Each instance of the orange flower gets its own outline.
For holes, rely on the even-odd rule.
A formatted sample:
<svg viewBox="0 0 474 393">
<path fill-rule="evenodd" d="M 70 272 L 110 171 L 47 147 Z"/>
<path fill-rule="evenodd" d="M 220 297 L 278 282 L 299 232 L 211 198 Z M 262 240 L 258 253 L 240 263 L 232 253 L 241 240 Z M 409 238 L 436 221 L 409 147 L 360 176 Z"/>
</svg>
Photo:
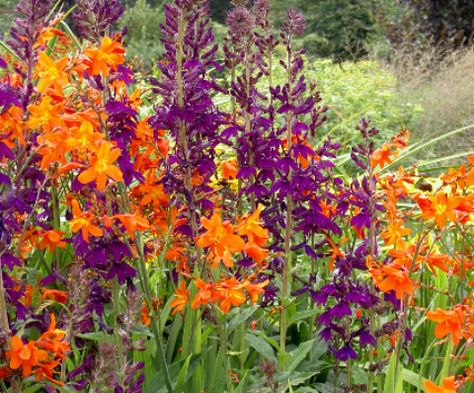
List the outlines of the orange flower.
<svg viewBox="0 0 474 393">
<path fill-rule="evenodd" d="M 463 335 L 462 330 L 463 326 L 464 318 L 463 306 L 457 305 L 451 310 L 443 310 L 439 308 L 434 311 L 430 311 L 426 314 L 428 319 L 436 323 L 437 323 L 435 330 L 435 336 L 440 339 L 450 334 L 454 345 L 458 345 Z"/>
<path fill-rule="evenodd" d="M 147 303 L 143 300 L 141 311 L 141 322 L 146 326 L 150 326 L 151 322 L 150 310 L 149 309 Z M 152 301 L 152 306 L 154 311 L 156 312 L 158 310 L 159 302 L 160 304 L 159 299 L 155 298 Z"/>
<path fill-rule="evenodd" d="M 43 238 L 39 244 L 39 249 L 42 250 L 48 248 L 49 252 L 51 252 L 56 248 L 65 248 L 67 244 L 66 242 L 62 240 L 62 236 L 65 233 L 58 230 L 51 230 L 46 232 L 42 233 Z"/>
<path fill-rule="evenodd" d="M 421 195 L 414 198 L 420 207 L 424 219 L 429 219 L 433 218 L 440 229 L 444 227 L 447 221 L 456 222 L 457 220 L 456 209 L 461 202 L 459 197 L 453 196 L 449 196 L 444 192 L 438 192 L 436 195 L 428 197 Z"/>
<path fill-rule="evenodd" d="M 260 263 L 264 261 L 268 258 L 269 253 L 268 250 L 257 245 L 252 243 L 247 243 L 244 248 L 243 251 L 255 261 L 255 262 Z"/>
<path fill-rule="evenodd" d="M 381 235 L 381 236 L 384 241 L 386 245 L 394 245 L 398 248 L 404 247 L 405 243 L 402 237 L 410 234 L 413 232 L 409 229 L 403 227 L 403 220 L 395 220 L 389 222 L 388 226 L 385 230 Z"/>
<path fill-rule="evenodd" d="M 103 235 L 103 231 L 98 227 L 94 225 L 91 221 L 96 219 L 93 215 L 89 213 L 83 213 L 80 208 L 78 202 L 74 199 L 71 203 L 72 208 L 72 212 L 74 217 L 70 222 L 71 230 L 75 233 L 82 229 L 82 236 L 85 242 L 89 243 L 89 235 L 99 237 Z"/>
<path fill-rule="evenodd" d="M 233 253 L 242 251 L 245 246 L 244 240 L 239 236 L 234 234 L 234 228 L 229 221 L 222 222 L 220 213 L 215 211 L 209 220 L 202 216 L 201 221 L 203 227 L 208 230 L 204 234 L 197 238 L 197 246 L 201 248 L 210 247 L 210 254 L 209 256 L 213 263 L 212 265 L 214 269 L 217 268 L 219 261 L 223 262 L 226 267 L 233 267 L 234 263 L 231 254 Z"/>
<path fill-rule="evenodd" d="M 191 305 L 193 309 L 197 309 L 201 305 L 206 305 L 212 301 L 214 290 L 215 288 L 213 283 L 206 283 L 201 279 L 194 279 L 195 286 L 198 288 L 198 292 L 195 296 Z"/>
<path fill-rule="evenodd" d="M 63 109 L 61 104 L 56 103 L 52 104 L 52 98 L 48 96 L 44 96 L 41 100 L 37 105 L 31 104 L 28 108 L 30 115 L 29 119 L 27 123 L 28 127 L 35 129 L 41 127 L 42 127 L 45 132 L 50 132 L 52 128 L 62 125 L 62 121 L 59 115 Z"/>
<path fill-rule="evenodd" d="M 448 255 L 444 254 L 431 254 L 427 256 L 426 262 L 429 268 L 433 273 L 436 277 L 436 270 L 433 268 L 436 267 L 445 272 L 449 272 L 449 266 L 448 268 L 447 264 L 452 264 L 452 260 L 451 259 Z"/>
<path fill-rule="evenodd" d="M 41 297 L 41 301 L 50 300 L 58 302 L 64 304 L 66 303 L 68 298 L 66 292 L 60 290 L 43 288 L 42 291 L 43 293 Z"/>
<path fill-rule="evenodd" d="M 386 165 L 391 163 L 390 155 L 391 153 L 390 148 L 387 143 L 384 143 L 382 147 L 381 148 L 374 151 L 371 158 L 371 164 L 374 168 L 378 166 L 382 168 Z"/>
<path fill-rule="evenodd" d="M 150 228 L 148 221 L 146 219 L 135 214 L 123 214 L 119 215 L 115 215 L 111 217 L 119 220 L 129 235 L 133 241 L 135 237 L 135 231 L 142 231 Z"/>
<path fill-rule="evenodd" d="M 411 295 L 414 291 L 414 285 L 410 277 L 408 268 L 404 265 L 396 261 L 388 264 L 389 265 L 383 265 L 377 266 L 369 256 L 367 259 L 367 265 L 374 281 L 378 288 L 385 292 L 395 291 L 396 297 L 397 299 L 401 299 L 406 295 Z"/>
<path fill-rule="evenodd" d="M 259 295 L 263 294 L 265 291 L 263 288 L 268 285 L 269 281 L 270 280 L 266 280 L 260 283 L 254 284 L 250 283 L 252 282 L 246 281 L 243 285 L 243 286 L 247 292 L 250 298 L 252 304 L 255 304 L 258 300 Z"/>
<path fill-rule="evenodd" d="M 74 149 L 80 151 L 84 150 L 85 151 L 91 148 L 91 146 L 105 138 L 104 135 L 94 131 L 94 125 L 89 121 L 85 121 L 78 127 L 72 127 L 70 131 L 71 136 L 66 140 L 66 144 L 70 150 Z"/>
<path fill-rule="evenodd" d="M 85 53 L 90 60 L 88 71 L 90 75 L 97 75 L 101 74 L 104 76 L 108 76 L 111 69 L 115 71 L 118 65 L 124 64 L 125 60 L 125 50 L 119 42 L 113 40 L 109 37 L 104 37 L 99 48 L 86 49 Z"/>
<path fill-rule="evenodd" d="M 42 334 L 36 342 L 37 346 L 53 354 L 55 358 L 58 358 L 64 360 L 66 359 L 66 353 L 70 350 L 70 346 L 68 342 L 64 340 L 67 334 L 62 330 L 56 328 L 56 318 L 54 314 L 51 314 L 50 319 L 50 324 L 47 331 Z"/>
<path fill-rule="evenodd" d="M 121 151 L 119 148 L 113 149 L 111 144 L 103 141 L 95 157 L 90 162 L 91 167 L 82 172 L 77 179 L 83 184 L 86 184 L 96 180 L 97 188 L 99 191 L 105 188 L 107 177 L 109 177 L 116 181 L 123 181 L 122 173 L 117 166 L 113 165 L 120 155 Z"/>
<path fill-rule="evenodd" d="M 436 385 L 432 382 L 428 380 L 424 381 L 424 387 L 426 392 L 429 393 L 456 393 L 457 389 L 454 376 L 452 376 L 443 379 L 443 384 L 440 386 Z"/>
<path fill-rule="evenodd" d="M 182 312 L 189 300 L 189 296 L 190 294 L 189 289 L 188 291 L 186 287 L 186 283 L 183 279 L 183 281 L 181 281 L 180 285 L 176 290 L 175 298 L 170 304 L 170 305 L 173 309 L 171 315 L 174 315 L 179 312 Z"/>
<path fill-rule="evenodd" d="M 239 235 L 243 236 L 247 236 L 249 243 L 255 244 L 259 246 L 263 246 L 268 239 L 268 230 L 263 228 L 260 218 L 260 215 L 263 209 L 263 205 L 259 205 L 253 214 L 243 219 L 241 223 L 237 227 L 237 231 Z"/>
<path fill-rule="evenodd" d="M 24 344 L 20 337 L 16 336 L 11 338 L 10 346 L 12 350 L 6 351 L 5 355 L 9 360 L 9 365 L 11 369 L 16 370 L 22 367 L 22 376 L 25 378 L 31 375 L 32 371 L 32 368 L 37 366 L 48 359 L 48 355 L 46 351 L 38 348 L 34 341 L 29 341 L 28 344 Z"/>
<path fill-rule="evenodd" d="M 55 62 L 43 51 L 39 53 L 39 58 L 37 66 L 38 68 L 38 81 L 37 90 L 41 93 L 45 93 L 49 87 L 53 87 L 58 95 L 62 96 L 62 88 L 68 84 L 69 82 L 68 74 L 64 70 L 67 64 L 68 60 L 67 58 L 60 59 Z"/>
<path fill-rule="evenodd" d="M 216 285 L 216 289 L 215 294 L 219 300 L 219 308 L 225 313 L 229 313 L 231 306 L 236 307 L 246 302 L 246 297 L 243 291 L 243 286 L 235 277 L 231 277 L 220 282 Z"/>
<path fill-rule="evenodd" d="M 224 179 L 228 180 L 237 178 L 238 168 L 237 161 L 235 160 L 230 160 L 223 162 L 221 165 L 222 175 Z"/>
</svg>

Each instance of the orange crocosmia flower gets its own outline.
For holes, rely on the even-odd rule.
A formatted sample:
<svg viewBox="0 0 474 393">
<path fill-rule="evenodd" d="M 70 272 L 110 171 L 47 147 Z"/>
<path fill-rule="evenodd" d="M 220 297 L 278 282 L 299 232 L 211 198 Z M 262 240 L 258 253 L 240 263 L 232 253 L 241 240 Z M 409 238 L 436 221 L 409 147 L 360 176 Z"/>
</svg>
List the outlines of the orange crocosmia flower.
<svg viewBox="0 0 474 393">
<path fill-rule="evenodd" d="M 237 231 L 239 235 L 243 236 L 247 236 L 249 243 L 254 243 L 261 247 L 263 246 L 268 239 L 268 230 L 262 227 L 262 224 L 260 219 L 260 215 L 263 209 L 263 205 L 259 205 L 253 214 L 243 219 L 241 223 L 237 227 Z"/>
<path fill-rule="evenodd" d="M 406 295 L 412 295 L 414 291 L 414 285 L 409 275 L 409 271 L 405 265 L 397 262 L 393 262 L 387 265 L 383 265 L 377 266 L 374 262 L 370 262 L 370 258 L 368 258 L 367 264 L 369 268 L 369 272 L 372 276 L 377 287 L 384 292 L 388 292 L 395 291 L 396 298 L 400 300 Z"/>
<path fill-rule="evenodd" d="M 102 230 L 90 221 L 95 221 L 95 217 L 89 213 L 83 213 L 80 208 L 78 202 L 74 199 L 71 203 L 72 208 L 72 212 L 74 217 L 70 222 L 71 229 L 74 233 L 80 230 L 82 231 L 82 236 L 85 242 L 89 243 L 89 235 L 100 237 L 104 234 Z"/>
<path fill-rule="evenodd" d="M 206 305 L 213 300 L 214 290 L 215 292 L 215 287 L 213 283 L 207 283 L 202 280 L 198 278 L 194 280 L 195 285 L 198 289 L 198 293 L 195 296 L 191 305 L 193 309 L 197 309 L 201 305 Z"/>
<path fill-rule="evenodd" d="M 409 229 L 403 227 L 403 220 L 396 220 L 394 221 L 390 221 L 387 228 L 385 230 L 381 235 L 381 236 L 384 241 L 386 245 L 394 245 L 399 248 L 403 246 L 405 243 L 402 237 L 410 234 L 413 232 Z"/>
<path fill-rule="evenodd" d="M 56 328 L 56 318 L 54 314 L 51 314 L 50 319 L 50 324 L 47 331 L 42 334 L 36 342 L 37 346 L 48 351 L 58 358 L 64 360 L 66 359 L 66 353 L 71 349 L 69 344 L 66 340 L 65 342 L 66 332 Z"/>
<path fill-rule="evenodd" d="M 199 186 L 204 183 L 204 178 L 201 174 L 198 169 L 195 169 L 192 175 L 191 180 L 191 184 L 194 186 Z"/>
<path fill-rule="evenodd" d="M 249 296 L 252 304 L 254 304 L 258 301 L 258 297 L 265 292 L 264 287 L 268 285 L 269 281 L 269 280 L 262 281 L 264 282 L 254 284 L 248 281 L 246 281 L 243 285 Z"/>
<path fill-rule="evenodd" d="M 390 155 L 391 153 L 389 145 L 385 142 L 381 148 L 376 150 L 372 155 L 371 160 L 371 164 L 374 168 L 378 166 L 382 168 L 386 165 L 391 163 Z"/>
<path fill-rule="evenodd" d="M 453 264 L 451 259 L 448 255 L 444 254 L 429 254 L 426 259 L 426 263 L 435 276 L 437 275 L 436 271 L 434 268 L 436 267 L 441 270 L 447 273 L 449 270 L 448 264 Z"/>
<path fill-rule="evenodd" d="M 391 145 L 395 150 L 396 148 L 395 154 L 398 154 L 398 150 L 405 148 L 408 146 L 408 141 L 410 137 L 410 131 L 404 128 L 402 128 L 402 130 L 395 136 L 391 138 Z"/>
<path fill-rule="evenodd" d="M 68 298 L 66 292 L 60 290 L 43 288 L 42 291 L 43 293 L 41 297 L 41 301 L 50 300 L 58 302 L 64 304 L 66 303 Z"/>
<path fill-rule="evenodd" d="M 266 249 L 261 247 L 256 244 L 252 243 L 247 243 L 244 248 L 243 251 L 255 261 L 255 262 L 260 263 L 268 258 L 269 253 Z"/>
<path fill-rule="evenodd" d="M 107 177 L 109 177 L 116 181 L 122 181 L 123 178 L 122 173 L 118 167 L 114 164 L 122 152 L 119 148 L 113 149 L 111 144 L 107 142 L 103 142 L 97 152 L 96 156 L 91 159 L 89 168 L 82 172 L 78 177 L 79 182 L 86 184 L 95 180 L 99 191 L 104 189 L 106 185 Z"/>
<path fill-rule="evenodd" d="M 38 83 L 37 90 L 41 93 L 45 93 L 48 88 L 53 87 L 58 95 L 62 96 L 62 88 L 69 83 L 69 79 L 68 75 L 64 70 L 69 60 L 65 57 L 54 62 L 44 51 L 39 52 L 39 58 L 37 66 Z"/>
<path fill-rule="evenodd" d="M 48 359 L 48 353 L 44 350 L 38 348 L 34 341 L 30 341 L 25 345 L 19 336 L 15 336 L 11 338 L 10 345 L 11 350 L 4 353 L 9 361 L 9 365 L 12 370 L 16 370 L 22 367 L 22 375 L 24 379 L 32 374 L 32 369 Z"/>
<path fill-rule="evenodd" d="M 30 114 L 27 124 L 28 127 L 35 129 L 42 127 L 45 132 L 50 132 L 53 128 L 57 126 L 61 126 L 63 122 L 59 115 L 63 109 L 61 103 L 53 103 L 51 97 L 47 96 L 43 96 L 41 100 L 38 104 L 32 104 L 28 106 L 28 111 Z"/>
<path fill-rule="evenodd" d="M 56 248 L 65 248 L 67 244 L 66 242 L 61 239 L 64 234 L 65 233 L 58 230 L 51 230 L 42 234 L 43 238 L 39 244 L 39 249 L 42 250 L 48 248 L 49 252 L 51 252 Z"/>
<path fill-rule="evenodd" d="M 44 378 L 55 384 L 59 386 L 63 386 L 65 384 L 64 383 L 54 378 L 53 374 L 55 373 L 59 374 L 61 372 L 54 369 L 61 364 L 61 362 L 57 360 L 58 361 L 53 361 L 45 363 L 41 363 L 34 371 L 34 372 L 36 376 L 36 380 L 39 381 Z"/>
<path fill-rule="evenodd" d="M 141 231 L 151 228 L 148 222 L 146 219 L 135 214 L 122 214 L 118 215 L 115 215 L 111 217 L 119 220 L 129 235 L 133 241 L 135 237 L 135 231 Z"/>
<path fill-rule="evenodd" d="M 170 305 L 173 309 L 171 315 L 174 315 L 179 312 L 182 312 L 189 300 L 190 291 L 188 289 L 187 291 L 186 283 L 183 279 L 180 284 L 178 288 L 176 290 L 175 298 L 170 304 Z"/>
<path fill-rule="evenodd" d="M 208 231 L 197 238 L 197 246 L 201 248 L 210 247 L 210 258 L 213 262 L 213 268 L 217 268 L 219 261 L 223 262 L 226 267 L 233 267 L 234 263 L 231 254 L 242 251 L 245 246 L 244 240 L 239 236 L 234 234 L 234 228 L 229 221 L 222 222 L 220 212 L 214 212 L 210 219 L 203 217 L 201 219 L 202 226 Z"/>
<path fill-rule="evenodd" d="M 326 236 L 326 240 L 329 244 L 331 247 L 332 251 L 328 267 L 329 267 L 330 272 L 334 270 L 334 263 L 338 257 L 344 258 L 345 256 L 344 252 L 342 252 L 338 246 L 331 240 L 329 236 Z M 349 239 L 345 238 L 340 241 L 341 245 L 347 241 Z"/>
<path fill-rule="evenodd" d="M 238 168 L 237 161 L 235 160 L 230 160 L 223 162 L 221 165 L 222 175 L 224 179 L 228 180 L 237 178 Z"/>
<path fill-rule="evenodd" d="M 415 200 L 418 204 L 422 212 L 422 217 L 425 219 L 434 219 L 439 229 L 443 228 L 446 224 L 447 221 L 456 222 L 458 221 L 457 215 L 455 210 L 459 205 L 461 201 L 459 197 L 455 196 L 449 196 L 444 192 L 439 192 L 433 196 L 427 197 L 423 195 L 415 196 Z"/>
<path fill-rule="evenodd" d="M 95 132 L 93 124 L 89 121 L 85 121 L 78 127 L 72 127 L 70 131 L 70 137 L 67 139 L 66 144 L 69 149 L 73 149 L 81 151 L 85 151 L 90 150 L 90 147 L 104 139 L 104 135 L 101 133 Z"/>
<path fill-rule="evenodd" d="M 428 319 L 436 323 L 435 334 L 436 337 L 441 339 L 450 334 L 454 345 L 457 346 L 459 343 L 463 335 L 463 327 L 464 317 L 463 306 L 457 304 L 453 309 L 449 310 L 443 310 L 439 308 L 434 311 L 428 311 L 426 315 Z"/>
<path fill-rule="evenodd" d="M 322 200 L 319 203 L 320 208 L 323 215 L 329 218 L 333 217 L 336 213 L 336 206 L 334 206 L 327 204 Z"/>
<path fill-rule="evenodd" d="M 88 72 L 92 75 L 97 75 L 101 74 L 104 76 L 108 76 L 111 69 L 115 71 L 118 65 L 121 65 L 125 63 L 125 48 L 118 42 L 109 37 L 104 37 L 99 48 L 86 49 L 85 53 L 89 60 Z"/>
<path fill-rule="evenodd" d="M 34 45 L 33 47 L 36 48 L 38 47 L 47 45 L 49 41 L 55 37 L 64 37 L 67 35 L 62 31 L 53 27 L 48 27 L 42 31 L 37 41 Z"/>
<path fill-rule="evenodd" d="M 231 277 L 222 281 L 216 284 L 215 297 L 219 299 L 219 308 L 225 313 L 229 313 L 231 306 L 237 307 L 246 302 L 246 297 L 243 291 L 243 286 L 235 277 Z"/>
<path fill-rule="evenodd" d="M 423 385 L 426 392 L 427 393 L 456 393 L 457 389 L 454 376 L 450 376 L 452 377 L 447 377 L 443 379 L 443 382 L 441 386 L 439 386 L 428 380 L 424 381 Z"/>
<path fill-rule="evenodd" d="M 41 145 L 37 151 L 42 156 L 42 160 L 40 166 L 42 170 L 45 170 L 52 165 L 51 164 L 55 162 L 59 163 L 63 165 L 67 162 L 65 156 L 70 150 L 67 146 L 66 142 L 68 135 L 65 130 L 59 130 L 58 132 L 50 133 L 44 133 L 38 136 L 38 143 Z"/>
</svg>

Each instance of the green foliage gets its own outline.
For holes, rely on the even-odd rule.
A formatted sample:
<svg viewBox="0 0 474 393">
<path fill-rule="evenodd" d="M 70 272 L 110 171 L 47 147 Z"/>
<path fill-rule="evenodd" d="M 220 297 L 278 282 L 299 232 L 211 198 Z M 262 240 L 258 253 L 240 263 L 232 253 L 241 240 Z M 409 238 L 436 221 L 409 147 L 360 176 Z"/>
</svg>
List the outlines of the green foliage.
<svg viewBox="0 0 474 393">
<path fill-rule="evenodd" d="M 137 0 L 134 5 L 126 10 L 120 21 L 120 27 L 128 26 L 128 33 L 125 38 L 127 47 L 128 57 L 136 59 L 139 65 L 143 67 L 149 67 L 153 65 L 153 62 L 160 58 L 163 50 L 159 40 L 160 36 L 159 24 L 162 16 L 160 8 L 151 6 L 146 0 Z"/>
<path fill-rule="evenodd" d="M 0 35 L 2 35 L 6 32 L 8 32 L 10 28 L 11 22 L 13 20 L 15 7 L 16 7 L 17 1 L 11 0 L 0 0 Z"/>
<path fill-rule="evenodd" d="M 408 100 L 402 100 L 397 89 L 397 78 L 374 61 L 366 61 L 335 63 L 329 59 L 318 59 L 313 61 L 306 59 L 305 75 L 308 81 L 316 83 L 321 94 L 322 104 L 328 107 L 326 114 L 327 120 L 316 133 L 318 138 L 329 134 L 332 139 L 341 143 L 343 150 L 347 151 L 361 135 L 355 128 L 361 117 L 369 119 L 374 127 L 381 131 L 378 137 L 381 141 L 385 141 L 400 131 L 402 126 L 409 128 L 421 113 L 421 107 L 413 104 Z M 273 77 L 274 84 L 280 84 L 286 77 L 276 58 L 274 62 Z M 224 110 L 231 104 L 225 96 L 216 98 Z M 259 83 L 261 88 L 268 85 L 268 80 L 263 77 Z M 281 49 L 277 47 L 277 52 Z"/>
<path fill-rule="evenodd" d="M 327 114 L 328 119 L 321 130 L 322 134 L 328 134 L 348 146 L 358 134 L 354 128 L 361 117 L 370 119 L 373 125 L 381 130 L 381 138 L 386 140 L 388 136 L 392 135 L 398 132 L 401 126 L 407 126 L 420 109 L 406 102 L 402 103 L 397 94 L 397 81 L 395 76 L 384 70 L 375 62 L 369 61 L 334 63 L 330 60 L 317 60 L 309 64 L 307 72 L 309 79 L 317 81 L 323 101 L 329 108 Z"/>
</svg>

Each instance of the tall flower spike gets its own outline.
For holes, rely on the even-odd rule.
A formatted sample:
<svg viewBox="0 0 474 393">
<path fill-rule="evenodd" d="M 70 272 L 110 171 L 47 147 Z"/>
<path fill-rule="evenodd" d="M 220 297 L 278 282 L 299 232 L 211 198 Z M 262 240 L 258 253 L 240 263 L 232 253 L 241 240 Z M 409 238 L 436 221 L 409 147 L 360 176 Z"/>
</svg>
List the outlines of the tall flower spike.
<svg viewBox="0 0 474 393">
<path fill-rule="evenodd" d="M 226 22 L 228 29 L 229 35 L 233 44 L 237 46 L 244 44 L 252 34 L 252 32 L 255 26 L 255 18 L 246 7 L 240 6 L 230 11 L 226 18 Z"/>
<path fill-rule="evenodd" d="M 33 67 L 36 61 L 39 48 L 34 46 L 40 36 L 42 29 L 47 25 L 46 18 L 56 0 L 20 0 L 16 9 L 20 13 L 21 17 L 15 19 L 13 23 L 7 43 L 25 64 L 26 68 L 17 67 L 16 72 L 25 79 L 22 94 L 23 105 L 26 107 L 29 102 L 33 89 Z"/>
<path fill-rule="evenodd" d="M 282 26 L 282 30 L 289 34 L 297 36 L 303 36 L 306 26 L 306 22 L 303 14 L 299 11 L 295 9 L 289 9 L 287 13 L 287 19 Z"/>
<path fill-rule="evenodd" d="M 108 35 L 111 36 L 111 28 L 124 12 L 124 6 L 120 0 L 78 0 L 77 9 L 74 14 L 74 18 L 79 36 L 84 39 L 92 39 L 99 43 L 101 37 Z"/>
<path fill-rule="evenodd" d="M 219 143 L 218 130 L 224 119 L 212 101 L 212 94 L 221 90 L 209 72 L 210 67 L 220 67 L 215 60 L 217 46 L 213 44 L 214 36 L 209 26 L 207 15 L 207 8 L 197 1 L 181 1 L 165 5 L 165 23 L 161 25 L 162 33 L 162 41 L 166 49 L 164 59 L 157 64 L 162 73 L 161 80 L 151 80 L 155 92 L 163 97 L 162 103 L 154 109 L 156 113 L 150 120 L 150 125 L 156 130 L 169 129 L 170 139 L 174 142 L 169 145 L 175 147 L 170 151 L 165 163 L 166 170 L 162 180 L 166 192 L 175 195 L 179 204 L 187 205 L 188 223 L 178 229 L 184 233 L 197 235 L 198 215 L 200 210 L 212 208 L 213 204 L 207 197 L 211 177 L 216 171 L 214 160 L 215 154 L 215 146 Z"/>
</svg>

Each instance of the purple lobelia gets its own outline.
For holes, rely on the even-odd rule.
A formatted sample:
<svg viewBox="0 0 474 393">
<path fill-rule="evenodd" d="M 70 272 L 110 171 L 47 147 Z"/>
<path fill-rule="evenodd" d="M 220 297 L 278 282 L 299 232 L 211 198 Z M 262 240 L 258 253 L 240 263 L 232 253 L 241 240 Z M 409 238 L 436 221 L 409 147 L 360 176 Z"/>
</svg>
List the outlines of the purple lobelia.
<svg viewBox="0 0 474 393">
<path fill-rule="evenodd" d="M 162 102 L 155 107 L 155 115 L 150 119 L 150 123 L 155 132 L 161 129 L 168 130 L 172 148 L 163 164 L 164 170 L 162 181 L 168 194 L 172 196 L 174 203 L 180 207 L 187 205 L 187 223 L 176 229 L 184 234 L 193 237 L 197 235 L 198 218 L 214 207 L 208 196 L 212 189 L 209 184 L 212 176 L 216 171 L 214 160 L 216 155 L 215 148 L 220 140 L 218 132 L 220 127 L 225 121 L 223 114 L 218 111 L 212 100 L 212 95 L 222 90 L 209 72 L 213 68 L 222 68 L 215 60 L 217 47 L 214 43 L 214 36 L 210 28 L 207 8 L 202 1 L 178 0 L 165 6 L 165 22 L 161 25 L 162 41 L 166 51 L 158 66 L 162 74 L 160 80 L 150 79 L 154 92 L 162 96 Z"/>
<path fill-rule="evenodd" d="M 35 45 L 42 31 L 47 25 L 47 18 L 50 11 L 55 2 L 54 0 L 20 0 L 16 8 L 20 16 L 14 20 L 12 26 L 7 43 L 12 49 L 25 66 L 24 70 L 19 68 L 15 70 L 18 74 L 24 78 L 24 82 L 21 93 L 19 98 L 22 103 L 23 108 L 26 109 L 33 92 L 33 68 L 37 58 L 37 53 L 41 48 Z"/>
<path fill-rule="evenodd" d="M 112 26 L 120 17 L 126 9 L 120 0 L 78 0 L 77 4 L 77 8 L 74 14 L 75 26 L 81 38 L 98 42 L 102 36 L 112 36 Z"/>
</svg>

